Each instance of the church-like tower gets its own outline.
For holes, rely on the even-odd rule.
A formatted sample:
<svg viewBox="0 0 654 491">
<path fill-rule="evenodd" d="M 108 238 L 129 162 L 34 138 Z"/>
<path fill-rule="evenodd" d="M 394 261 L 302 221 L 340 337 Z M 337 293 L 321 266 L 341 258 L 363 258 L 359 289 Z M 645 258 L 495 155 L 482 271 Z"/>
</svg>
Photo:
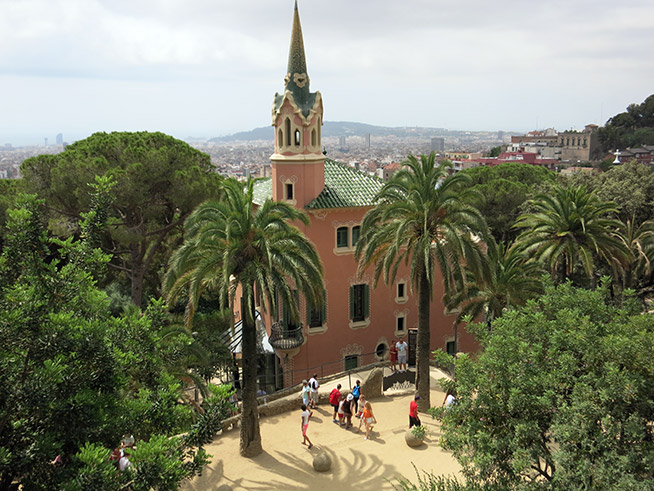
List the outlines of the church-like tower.
<svg viewBox="0 0 654 491">
<path fill-rule="evenodd" d="M 321 151 L 321 129 L 323 118 L 322 98 L 320 92 L 310 92 L 300 19 L 296 0 L 295 5 L 287 72 L 284 80 L 286 89 L 283 94 L 276 93 L 273 101 L 272 124 L 275 129 L 275 151 L 271 157 L 273 189 L 273 200 L 289 202 L 300 209 L 317 197 L 324 188 L 324 164 L 325 158 Z"/>
</svg>

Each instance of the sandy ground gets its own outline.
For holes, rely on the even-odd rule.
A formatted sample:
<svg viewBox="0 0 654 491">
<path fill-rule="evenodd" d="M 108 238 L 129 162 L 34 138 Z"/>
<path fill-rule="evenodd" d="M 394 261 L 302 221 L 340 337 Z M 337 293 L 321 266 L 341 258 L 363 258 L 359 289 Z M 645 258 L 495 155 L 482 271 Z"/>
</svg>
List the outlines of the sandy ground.
<svg viewBox="0 0 654 491">
<path fill-rule="evenodd" d="M 414 392 L 398 392 L 393 395 L 388 394 L 371 402 L 377 421 L 371 440 L 364 441 L 365 429 L 363 424 L 361 432 L 356 432 L 359 420 L 354 418 L 354 427 L 348 430 L 333 424 L 331 406 L 320 406 L 315 409 L 307 433 L 314 445 L 310 450 L 302 444 L 300 410 L 276 416 L 260 418 L 263 454 L 251 459 L 239 457 L 239 429 L 229 431 L 215 439 L 206 449 L 213 457 L 201 476 L 186 484 L 182 490 L 211 490 L 228 483 L 234 490 L 344 490 L 355 489 L 359 491 L 386 489 L 392 489 L 398 478 L 403 476 L 416 483 L 416 474 L 412 467 L 439 475 L 459 475 L 459 465 L 451 455 L 441 449 L 438 443 L 441 434 L 439 424 L 428 415 L 421 415 L 421 421 L 429 432 L 424 445 L 412 449 L 405 443 L 404 436 L 408 426 L 409 405 Z M 437 382 L 443 374 L 432 368 L 431 406 L 440 405 L 445 397 Z M 331 471 L 319 473 L 312 468 L 313 457 L 323 451 L 332 457 Z M 339 380 L 321 386 L 321 391 L 330 391 Z M 340 380 L 344 387 L 349 387 L 349 380 Z"/>
</svg>

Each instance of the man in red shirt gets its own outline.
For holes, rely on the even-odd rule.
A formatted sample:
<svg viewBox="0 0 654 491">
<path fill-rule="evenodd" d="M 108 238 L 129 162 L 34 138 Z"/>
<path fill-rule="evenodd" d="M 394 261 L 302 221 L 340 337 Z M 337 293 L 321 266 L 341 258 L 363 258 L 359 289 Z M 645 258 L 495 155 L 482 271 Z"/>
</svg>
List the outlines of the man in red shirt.
<svg viewBox="0 0 654 491">
<path fill-rule="evenodd" d="M 417 402 L 420 398 L 420 395 L 415 395 L 414 400 L 410 403 L 409 426 L 411 428 L 414 426 L 421 426 L 420 420 L 418 416 L 418 411 Z"/>
<path fill-rule="evenodd" d="M 333 416 L 333 422 L 338 424 L 337 416 L 340 398 L 341 396 L 340 390 L 341 388 L 341 384 L 338 384 L 337 387 L 332 390 L 329 397 L 329 401 L 332 406 L 334 411 Z"/>
</svg>

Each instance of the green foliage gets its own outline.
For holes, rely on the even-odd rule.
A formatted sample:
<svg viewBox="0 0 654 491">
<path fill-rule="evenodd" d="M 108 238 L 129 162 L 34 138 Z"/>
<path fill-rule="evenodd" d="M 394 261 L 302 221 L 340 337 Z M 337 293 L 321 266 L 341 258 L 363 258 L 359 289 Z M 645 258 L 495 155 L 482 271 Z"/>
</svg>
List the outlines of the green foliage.
<svg viewBox="0 0 654 491">
<path fill-rule="evenodd" d="M 470 176 L 472 189 L 476 191 L 476 198 L 472 203 L 484 217 L 492 234 L 498 242 L 510 242 L 517 236 L 517 232 L 512 228 L 525 202 L 552 186 L 556 179 L 556 174 L 542 167 L 521 163 L 505 163 L 500 165 L 491 167 L 484 166 L 463 170 L 463 174 Z"/>
<path fill-rule="evenodd" d="M 115 446 L 124 432 L 132 432 L 145 442 L 166 440 L 173 434 L 189 429 L 193 415 L 190 407 L 179 404 L 184 384 L 176 375 L 179 365 L 170 366 L 171 343 L 166 330 L 165 304 L 154 302 L 142 316 L 136 313 L 116 318 L 109 315 L 107 297 L 97 288 L 93 274 L 109 259 L 89 244 L 102 219 L 94 207 L 86 214 L 82 229 L 88 232 L 81 241 L 49 239 L 40 212 L 42 202 L 29 195 L 18 200 L 22 208 L 9 211 L 7 243 L 0 257 L 0 376 L 3 381 L 0 391 L 0 488 L 5 489 L 14 481 L 25 489 L 120 489 L 126 482 L 108 463 L 109 450 Z M 173 450 L 161 445 L 145 455 L 140 464 L 144 469 L 159 466 L 160 476 L 153 483 L 170 483 L 198 472 L 204 460 L 204 452 L 185 446 Z M 176 346 L 188 344 L 189 335 L 185 335 Z M 56 456 L 63 458 L 63 465 L 52 464 Z M 159 465 L 164 454 L 170 468 Z M 95 207 L 102 206 L 102 196 L 98 196 Z M 52 254 L 54 244 L 60 255 Z M 147 483 L 143 473 L 139 482 Z"/>
<path fill-rule="evenodd" d="M 595 255 L 610 265 L 617 274 L 630 260 L 631 253 L 626 245 L 619 231 L 620 223 L 616 220 L 609 218 L 609 214 L 617 212 L 614 202 L 605 202 L 581 185 L 568 188 L 558 187 L 552 195 L 539 195 L 531 202 L 536 212 L 521 215 L 514 227 L 524 229 L 516 241 L 516 247 L 544 265 L 555 277 L 570 278 L 576 265 L 579 261 L 586 276 L 591 278 L 595 270 Z"/>
<path fill-rule="evenodd" d="M 434 474 L 423 472 L 422 474 L 414 467 L 418 480 L 417 485 L 405 478 L 399 479 L 397 484 L 392 483 L 394 490 L 407 491 L 471 491 L 492 490 L 493 488 L 484 487 L 473 484 L 460 483 L 457 478 L 446 476 L 435 476 Z"/>
<path fill-rule="evenodd" d="M 497 147 L 492 147 L 489 153 L 489 157 L 494 158 L 494 157 L 498 157 L 502 152 L 502 146 L 495 146 Z"/>
<path fill-rule="evenodd" d="M 609 119 L 604 127 L 599 128 L 599 139 L 604 151 L 634 147 L 646 144 L 654 144 L 654 94 L 646 98 L 644 102 L 640 104 L 630 104 L 625 112 L 616 115 Z"/>
<path fill-rule="evenodd" d="M 413 426 L 411 430 L 412 434 L 417 438 L 423 441 L 427 434 L 427 428 L 424 426 L 420 425 L 418 426 Z"/>
<path fill-rule="evenodd" d="M 457 322 L 461 322 L 465 317 L 477 318 L 481 316 L 490 328 L 494 319 L 500 317 L 506 309 L 523 305 L 530 299 L 543 292 L 541 277 L 544 271 L 537 262 L 528 262 L 528 257 L 517 247 L 507 247 L 502 244 L 498 244 L 491 238 L 487 242 L 488 275 L 477 274 L 473 271 L 466 271 L 465 285 L 453 294 L 445 296 L 448 309 L 457 311 Z"/>
<path fill-rule="evenodd" d="M 555 489 L 645 489 L 654 476 L 654 430 L 650 424 L 654 419 L 654 369 L 650 355 L 654 346 L 654 315 L 641 313 L 631 301 L 621 304 L 611 297 L 609 283 L 605 280 L 599 289 L 592 291 L 575 288 L 570 283 L 547 287 L 544 295 L 520 310 L 509 312 L 495 322 L 491 333 L 482 325 L 470 326 L 484 348 L 477 358 L 460 357 L 456 362 L 456 383 L 458 404 L 445 411 L 443 418 L 443 443 L 457 458 L 469 483 L 500 486 L 509 488 L 527 484 Z"/>
<path fill-rule="evenodd" d="M 157 273 L 158 267 L 165 263 L 172 247 L 180 237 L 183 221 L 197 205 L 206 199 L 217 195 L 220 177 L 211 166 L 209 156 L 194 149 L 187 144 L 161 133 L 135 132 L 98 133 L 68 146 L 64 152 L 56 155 L 44 155 L 28 159 L 21 166 L 25 187 L 46 200 L 50 211 L 50 228 L 63 237 L 79 232 L 78 223 L 83 211 L 93 207 L 88 189 L 99 176 L 106 176 L 116 183 L 112 190 L 113 200 L 95 209 L 106 219 L 108 226 L 100 238 L 98 229 L 90 239 L 94 248 L 100 239 L 104 250 L 114 255 L 111 265 L 116 272 L 124 273 L 131 284 L 131 300 L 140 307 L 144 287 L 156 292 L 160 282 Z"/>
</svg>

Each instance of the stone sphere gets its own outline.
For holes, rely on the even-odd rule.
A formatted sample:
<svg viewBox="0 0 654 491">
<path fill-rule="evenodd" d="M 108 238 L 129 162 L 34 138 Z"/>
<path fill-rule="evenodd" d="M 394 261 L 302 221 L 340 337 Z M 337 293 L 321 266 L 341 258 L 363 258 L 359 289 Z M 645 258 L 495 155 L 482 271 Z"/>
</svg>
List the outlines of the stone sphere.
<svg viewBox="0 0 654 491">
<path fill-rule="evenodd" d="M 405 440 L 407 444 L 411 447 L 418 447 L 422 445 L 423 444 L 423 440 L 415 436 L 411 430 L 410 428 L 405 434 Z"/>
<path fill-rule="evenodd" d="M 321 452 L 314 457 L 313 462 L 313 467 L 315 471 L 320 472 L 325 472 L 330 470 L 332 462 L 331 458 L 326 452 Z"/>
</svg>

